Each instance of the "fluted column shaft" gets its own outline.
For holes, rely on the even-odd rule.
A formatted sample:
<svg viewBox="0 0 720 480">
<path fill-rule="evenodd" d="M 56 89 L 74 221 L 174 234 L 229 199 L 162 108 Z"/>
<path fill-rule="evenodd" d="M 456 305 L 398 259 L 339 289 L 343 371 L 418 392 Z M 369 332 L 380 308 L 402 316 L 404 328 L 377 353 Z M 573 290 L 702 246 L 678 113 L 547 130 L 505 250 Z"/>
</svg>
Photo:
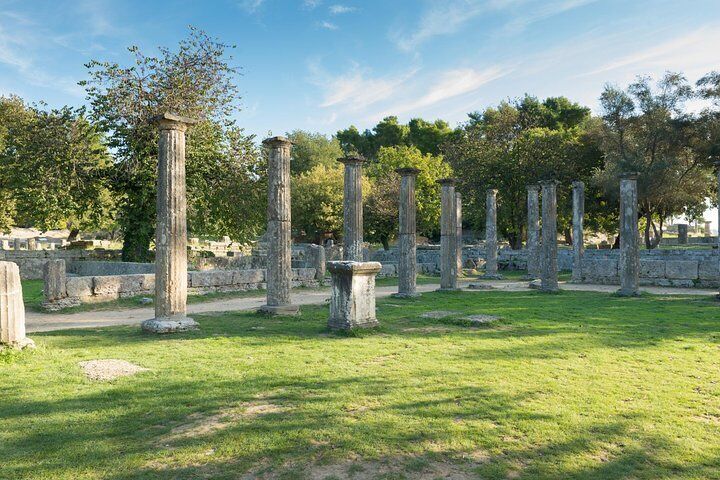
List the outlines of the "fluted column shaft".
<svg viewBox="0 0 720 480">
<path fill-rule="evenodd" d="M 412 168 L 402 168 L 395 171 L 401 176 L 400 187 L 399 218 L 399 251 L 398 272 L 399 280 L 397 297 L 412 297 L 417 296 L 416 280 L 417 272 L 416 247 L 416 198 L 415 193 L 416 177 L 420 170 Z"/>
<path fill-rule="evenodd" d="M 492 278 L 498 276 L 497 249 L 497 189 L 486 189 L 486 236 L 485 241 L 486 253 L 485 276 Z"/>
<path fill-rule="evenodd" d="M 553 292 L 558 290 L 557 237 L 557 201 L 556 197 L 557 181 L 553 180 L 541 182 L 542 190 L 542 258 L 541 291 Z"/>
<path fill-rule="evenodd" d="M 539 185 L 531 185 L 527 187 L 527 216 L 528 218 L 526 250 L 527 248 L 527 278 L 534 279 L 540 278 L 541 272 L 540 247 L 540 221 Z"/>
<path fill-rule="evenodd" d="M 619 264 L 621 286 L 617 293 L 622 296 L 636 296 L 639 292 L 639 247 L 638 212 L 637 173 L 625 173 L 620 176 L 620 266 Z"/>
<path fill-rule="evenodd" d="M 572 183 L 573 189 L 573 255 L 572 282 L 582 282 L 582 263 L 584 252 L 584 234 L 583 230 L 585 202 L 585 189 L 583 181 L 576 181 Z"/>
<path fill-rule="evenodd" d="M 455 190 L 455 179 L 442 179 L 437 181 L 441 186 L 441 230 L 440 265 L 441 275 L 440 290 L 453 290 L 457 288 L 457 243 L 456 239 L 457 235 L 457 220 Z"/>
<path fill-rule="evenodd" d="M 338 161 L 344 164 L 344 223 L 343 227 L 344 235 L 344 239 L 343 260 L 361 262 L 363 261 L 363 216 L 362 193 L 362 166 L 365 160 L 360 157 L 347 157 L 338 159 Z"/>
<path fill-rule="evenodd" d="M 463 244 L 463 239 L 462 220 L 463 216 L 462 205 L 462 194 L 456 191 L 455 193 L 456 207 L 456 252 L 457 272 L 459 276 L 463 273 L 462 268 L 463 264 L 462 260 Z"/>
</svg>

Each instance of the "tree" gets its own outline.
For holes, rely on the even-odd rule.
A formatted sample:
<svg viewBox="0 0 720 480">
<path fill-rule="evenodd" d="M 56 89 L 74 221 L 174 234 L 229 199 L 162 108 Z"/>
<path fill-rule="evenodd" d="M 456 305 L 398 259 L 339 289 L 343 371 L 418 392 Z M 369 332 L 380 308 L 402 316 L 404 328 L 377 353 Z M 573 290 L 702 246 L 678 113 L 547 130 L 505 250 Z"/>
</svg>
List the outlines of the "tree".
<svg viewBox="0 0 720 480">
<path fill-rule="evenodd" d="M 135 56 L 133 65 L 121 66 L 116 63 L 92 61 L 88 64 L 90 79 L 80 83 L 85 86 L 92 109 L 92 117 L 108 135 L 108 142 L 115 155 L 115 166 L 112 176 L 112 186 L 120 201 L 119 224 L 124 237 L 123 261 L 146 261 L 150 258 L 149 246 L 154 234 L 156 200 L 155 193 L 158 128 L 150 122 L 154 116 L 167 111 L 198 119 L 200 123 L 189 130 L 187 140 L 188 202 L 195 213 L 190 216 L 190 230 L 196 234 L 227 234 L 240 241 L 254 236 L 262 227 L 261 216 L 248 213 L 265 210 L 258 202 L 264 189 L 262 159 L 247 145 L 253 138 L 245 136 L 230 117 L 239 108 L 236 81 L 238 70 L 231 65 L 232 57 L 225 55 L 230 46 L 209 37 L 203 32 L 191 27 L 189 36 L 179 43 L 177 51 L 160 47 L 158 56 L 147 56 L 134 46 L 128 49 Z M 205 175 L 211 171 L 231 176 L 223 178 L 216 177 L 208 181 L 195 177 Z M 231 212 L 242 212 L 237 216 L 229 216 L 224 206 L 232 206 Z M 245 189 L 240 196 L 238 189 L 241 185 Z M 212 206 L 207 210 L 201 210 L 200 206 Z"/>
<path fill-rule="evenodd" d="M 417 224 L 419 234 L 427 236 L 435 236 L 439 229 L 440 207 L 437 179 L 452 176 L 452 169 L 441 157 L 422 153 L 414 146 L 400 146 L 398 147 L 382 147 L 378 152 L 377 161 L 369 164 L 366 170 L 372 185 L 372 191 L 367 197 L 365 216 L 365 233 L 368 240 L 381 242 L 385 248 L 389 248 L 390 241 L 396 237 L 398 228 L 398 208 L 400 179 L 394 170 L 405 167 L 412 167 L 420 169 L 416 182 Z"/>
<path fill-rule="evenodd" d="M 37 106 L 27 106 L 19 97 L 0 98 L 0 197 L 5 198 L 0 216 L 1 227 L 6 230 L 13 225 L 32 226 L 44 231 L 54 228 L 69 228 L 73 239 L 81 229 L 109 227 L 112 221 L 114 204 L 108 188 L 107 172 L 111 166 L 111 160 L 101 134 L 85 117 L 85 110 L 66 107 L 47 111 Z"/>
<path fill-rule="evenodd" d="M 608 85 L 601 96 L 604 124 L 601 146 L 605 155 L 606 167 L 597 177 L 598 182 L 604 186 L 608 196 L 617 195 L 617 175 L 623 172 L 635 171 L 640 173 L 638 180 L 639 214 L 644 220 L 644 236 L 646 248 L 655 248 L 661 241 L 665 220 L 671 217 L 682 214 L 693 216 L 704 210 L 706 198 L 711 195 L 712 179 L 706 157 L 692 148 L 697 131 L 697 124 L 684 108 L 684 103 L 694 95 L 692 89 L 683 76 L 676 73 L 667 73 L 653 88 L 650 77 L 640 77 L 624 91 Z"/>
<path fill-rule="evenodd" d="M 334 166 L 338 158 L 343 157 L 343 151 L 337 138 L 333 137 L 329 138 L 321 133 L 313 133 L 301 130 L 295 130 L 288 134 L 288 139 L 294 143 L 291 152 L 291 173 L 294 175 L 304 173 L 312 169 L 317 165 Z"/>
<path fill-rule="evenodd" d="M 543 179 L 553 178 L 562 182 L 558 191 L 558 205 L 568 204 L 570 183 L 574 180 L 589 180 L 594 170 L 602 166 L 602 158 L 588 132 L 592 124 L 589 110 L 564 98 L 549 98 L 542 102 L 528 95 L 521 99 L 469 114 L 469 121 L 457 132 L 452 135 L 443 150 L 459 178 L 458 188 L 463 195 L 466 219 L 477 229 L 483 228 L 485 216 L 485 190 L 492 187 L 499 190 L 498 203 L 498 231 L 509 240 L 512 248 L 520 248 L 526 229 L 526 187 Z M 561 206 L 559 221 L 561 228 L 567 229 L 569 212 Z"/>
</svg>

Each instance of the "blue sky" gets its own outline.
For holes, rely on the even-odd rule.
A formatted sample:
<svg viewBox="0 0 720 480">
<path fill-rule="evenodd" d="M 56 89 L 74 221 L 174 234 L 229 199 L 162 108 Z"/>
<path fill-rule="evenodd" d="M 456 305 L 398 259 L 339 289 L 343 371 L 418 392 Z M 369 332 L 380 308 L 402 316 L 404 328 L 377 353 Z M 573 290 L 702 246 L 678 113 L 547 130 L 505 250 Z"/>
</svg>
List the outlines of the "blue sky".
<svg viewBox="0 0 720 480">
<path fill-rule="evenodd" d="M 666 70 L 683 71 L 692 82 L 711 69 L 720 70 L 720 0 L 382 0 L 288 0 L 126 1 L 82 0 L 74 1 L 0 0 L 0 96 L 13 93 L 31 101 L 45 100 L 52 106 L 84 104 L 84 93 L 76 82 L 87 77 L 84 64 L 91 59 L 127 62 L 127 46 L 135 44 L 147 51 L 178 44 L 190 23 L 237 47 L 233 57 L 244 73 L 239 80 L 243 109 L 236 118 L 247 131 L 259 135 L 278 134 L 299 128 L 330 134 L 353 123 L 362 129 L 373 126 L 382 117 L 393 114 L 405 121 L 415 117 L 447 119 L 453 126 L 466 118 L 466 113 L 527 93 L 542 97 L 562 94 L 595 108 L 604 83 L 626 84 L 639 74 L 659 75 Z"/>
</svg>

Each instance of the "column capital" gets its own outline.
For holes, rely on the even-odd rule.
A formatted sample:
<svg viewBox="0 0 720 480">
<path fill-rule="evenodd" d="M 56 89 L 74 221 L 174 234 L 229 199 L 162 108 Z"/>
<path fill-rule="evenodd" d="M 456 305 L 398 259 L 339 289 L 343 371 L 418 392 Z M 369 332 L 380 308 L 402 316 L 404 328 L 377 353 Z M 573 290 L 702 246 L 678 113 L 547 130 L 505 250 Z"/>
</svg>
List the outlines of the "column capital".
<svg viewBox="0 0 720 480">
<path fill-rule="evenodd" d="M 497 195 L 498 191 L 498 189 L 492 188 L 487 188 L 486 190 L 486 194 L 489 195 Z"/>
<path fill-rule="evenodd" d="M 580 187 L 584 187 L 584 182 L 579 180 L 577 180 L 572 182 L 572 186 L 573 188 Z"/>
<path fill-rule="evenodd" d="M 398 168 L 394 171 L 402 176 L 415 176 L 421 172 L 421 170 L 416 168 L 408 167 L 404 167 L 402 168 Z"/>
<path fill-rule="evenodd" d="M 179 130 L 183 131 L 187 130 L 188 126 L 198 123 L 198 120 L 168 112 L 166 112 L 159 115 L 157 115 L 151 118 L 151 123 L 158 125 L 161 130 Z"/>
<path fill-rule="evenodd" d="M 540 185 L 538 184 L 529 184 L 531 185 L 527 185 L 526 188 L 529 192 L 538 192 L 540 189 Z"/>
<path fill-rule="evenodd" d="M 548 186 L 556 186 L 560 184 L 560 183 L 558 180 L 554 179 L 545 179 L 547 180 L 542 180 L 538 183 L 543 187 Z"/>
<path fill-rule="evenodd" d="M 349 165 L 356 166 L 360 166 L 367 161 L 366 160 L 365 158 L 359 155 L 355 156 L 351 156 L 338 158 L 337 161 L 347 166 Z"/>
<path fill-rule="evenodd" d="M 293 142 L 286 137 L 282 136 L 274 136 L 264 139 L 262 142 L 263 145 L 268 147 L 285 146 L 292 146 Z"/>
<path fill-rule="evenodd" d="M 637 180 L 639 173 L 637 172 L 624 172 L 619 174 L 619 178 L 621 179 L 628 180 Z"/>
<path fill-rule="evenodd" d="M 439 179 L 435 182 L 443 186 L 454 186 L 456 183 L 457 179 L 449 177 L 450 178 L 445 178 Z"/>
</svg>

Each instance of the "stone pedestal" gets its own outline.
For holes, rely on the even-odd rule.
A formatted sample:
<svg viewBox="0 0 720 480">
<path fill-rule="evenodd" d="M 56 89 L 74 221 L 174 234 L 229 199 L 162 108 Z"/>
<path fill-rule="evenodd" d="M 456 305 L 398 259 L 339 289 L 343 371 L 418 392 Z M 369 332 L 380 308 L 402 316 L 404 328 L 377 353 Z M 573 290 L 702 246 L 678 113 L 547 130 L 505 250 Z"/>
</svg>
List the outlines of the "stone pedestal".
<svg viewBox="0 0 720 480">
<path fill-rule="evenodd" d="M 557 208 L 556 191 L 558 182 L 554 180 L 550 180 L 541 182 L 542 192 L 542 238 L 541 257 L 542 267 L 540 291 L 549 292 L 559 292 L 558 279 L 557 248 Z"/>
<path fill-rule="evenodd" d="M 358 328 L 366 328 L 378 326 L 375 309 L 375 277 L 382 267 L 379 262 L 367 262 L 335 261 L 327 263 L 332 279 L 332 291 L 328 324 L 329 328 L 335 330 L 350 330 Z"/>
<path fill-rule="evenodd" d="M 526 279 L 531 280 L 540 278 L 541 272 L 540 247 L 540 227 L 539 192 L 540 188 L 539 185 L 529 185 L 527 188 L 527 212 L 528 218 L 526 250 L 527 250 L 527 272 Z"/>
<path fill-rule="evenodd" d="M 159 141 L 157 195 L 156 253 L 155 266 L 155 318 L 142 322 L 143 330 L 156 333 L 169 333 L 197 328 L 197 323 L 186 315 L 187 287 L 187 233 L 186 210 L 185 153 L 185 133 L 189 125 L 194 124 L 195 120 L 167 113 L 153 119 L 159 125 Z"/>
<path fill-rule="evenodd" d="M 275 315 L 293 315 L 299 313 L 299 307 L 291 304 L 290 294 L 292 281 L 291 252 L 291 203 L 290 180 L 290 155 L 292 143 L 286 137 L 274 137 L 266 139 L 263 143 L 269 150 L 268 169 L 268 202 L 267 215 L 268 219 L 267 234 L 268 249 L 267 262 L 267 303 L 258 310 L 263 313 Z"/>
<path fill-rule="evenodd" d="M 457 267 L 456 251 L 457 247 L 457 222 L 455 188 L 455 179 L 449 178 L 437 180 L 441 187 L 441 235 L 440 258 L 440 268 L 441 272 L 440 291 L 450 291 L 457 290 L 457 278 L 458 274 Z"/>
<path fill-rule="evenodd" d="M 487 189 L 486 194 L 486 236 L 485 240 L 486 254 L 485 272 L 482 278 L 493 279 L 498 279 L 503 278 L 498 274 L 497 251 L 497 189 Z"/>
<path fill-rule="evenodd" d="M 678 244 L 684 245 L 688 243 L 688 224 L 679 224 L 677 225 L 678 229 Z"/>
<path fill-rule="evenodd" d="M 637 173 L 625 173 L 620 176 L 620 261 L 619 268 L 621 287 L 616 293 L 621 296 L 635 296 L 639 294 L 639 245 L 638 214 Z"/>
<path fill-rule="evenodd" d="M 0 348 L 5 346 L 13 348 L 22 348 L 34 346 L 34 342 L 30 339 L 26 337 L 25 326 L 25 315 L 20 276 L 18 265 L 12 262 L 0 262 Z"/>
<path fill-rule="evenodd" d="M 573 189 L 573 262 L 571 282 L 580 283 L 583 277 L 582 272 L 582 263 L 584 252 L 584 233 L 583 229 L 584 217 L 584 196 L 585 194 L 584 183 L 580 181 L 576 181 L 572 183 Z"/>
<path fill-rule="evenodd" d="M 337 160 L 344 164 L 344 203 L 343 230 L 344 234 L 343 241 L 343 260 L 361 262 L 363 261 L 363 216 L 362 193 L 362 166 L 365 161 L 363 157 L 345 157 Z"/>
<path fill-rule="evenodd" d="M 417 270 L 416 249 L 416 204 L 415 191 L 416 177 L 420 170 L 413 168 L 400 168 L 395 171 L 401 176 L 399 207 L 399 248 L 398 271 L 398 292 L 392 297 L 401 298 L 413 298 L 418 296 L 416 285 Z"/>
</svg>

